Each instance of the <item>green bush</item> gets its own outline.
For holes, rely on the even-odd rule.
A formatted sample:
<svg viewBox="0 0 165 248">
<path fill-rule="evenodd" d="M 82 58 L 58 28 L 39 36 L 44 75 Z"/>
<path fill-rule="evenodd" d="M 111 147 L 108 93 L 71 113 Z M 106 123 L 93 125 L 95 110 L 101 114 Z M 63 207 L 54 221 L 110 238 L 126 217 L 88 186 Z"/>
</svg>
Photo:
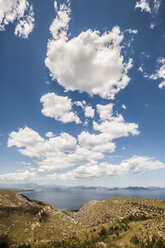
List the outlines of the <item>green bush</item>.
<svg viewBox="0 0 165 248">
<path fill-rule="evenodd" d="M 102 227 L 99 233 L 100 238 L 101 237 L 106 235 L 107 233 L 107 231 L 105 227 Z"/>
<path fill-rule="evenodd" d="M 11 242 L 7 235 L 0 235 L 0 248 L 9 248 L 11 244 Z"/>
<path fill-rule="evenodd" d="M 20 245 L 19 248 L 31 248 L 31 245 L 29 243 L 28 245 L 24 244 L 22 245 Z"/>
<path fill-rule="evenodd" d="M 132 237 L 130 241 L 132 243 L 136 245 L 139 244 L 139 238 L 135 235 L 133 236 Z"/>
</svg>

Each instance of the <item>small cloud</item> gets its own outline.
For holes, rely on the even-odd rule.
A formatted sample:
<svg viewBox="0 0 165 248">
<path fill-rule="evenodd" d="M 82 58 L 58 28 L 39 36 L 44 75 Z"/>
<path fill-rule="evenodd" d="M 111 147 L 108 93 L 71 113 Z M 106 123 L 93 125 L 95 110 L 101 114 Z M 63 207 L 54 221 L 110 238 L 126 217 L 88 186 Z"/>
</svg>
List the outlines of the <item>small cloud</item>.
<svg viewBox="0 0 165 248">
<path fill-rule="evenodd" d="M 72 110 L 72 104 L 71 99 L 70 99 L 66 96 L 59 96 L 54 93 L 49 93 L 44 95 L 43 95 L 40 100 L 40 101 L 43 105 L 42 114 L 47 117 L 53 118 L 63 123 L 74 122 L 77 124 L 81 123 L 80 119 L 79 118 Z"/>
<path fill-rule="evenodd" d="M 127 32 L 131 34 L 137 34 L 138 32 L 138 30 L 134 29 L 128 29 L 124 31 Z"/>
<path fill-rule="evenodd" d="M 154 16 L 157 15 L 158 12 L 160 8 L 161 2 L 161 0 L 153 0 L 154 4 L 153 9 L 153 14 Z"/>
<path fill-rule="evenodd" d="M 25 16 L 23 20 L 20 20 L 15 29 L 14 35 L 15 33 L 16 37 L 18 35 L 20 37 L 24 38 L 28 38 L 29 35 L 32 31 L 34 27 L 34 20 L 35 22 L 33 8 L 34 7 L 30 6 L 29 13 L 27 16 Z"/>
<path fill-rule="evenodd" d="M 141 12 L 145 11 L 146 12 L 151 13 L 151 9 L 147 0 L 139 0 L 141 1 L 137 1 L 135 7 L 135 9 L 138 8 L 142 9 L 141 10 Z"/>
<path fill-rule="evenodd" d="M 84 111 L 86 103 L 85 101 L 76 101 L 72 103 L 77 106 L 82 108 Z"/>
<path fill-rule="evenodd" d="M 140 66 L 138 69 L 138 71 L 143 72 L 143 66 Z"/>
<path fill-rule="evenodd" d="M 123 104 L 122 103 L 121 108 L 122 108 L 126 110 L 127 109 L 125 105 Z"/>
<path fill-rule="evenodd" d="M 150 75 L 145 73 L 144 72 L 144 77 L 147 78 L 154 80 L 162 79 L 162 81 L 163 82 L 159 83 L 158 87 L 161 89 L 165 87 L 165 58 L 158 58 L 157 61 L 158 66 L 159 64 L 159 68 L 155 71 L 156 72 Z"/>
<path fill-rule="evenodd" d="M 83 126 L 88 126 L 89 120 L 85 120 L 85 123 L 84 121 Z"/>
<path fill-rule="evenodd" d="M 97 109 L 97 113 L 99 114 L 101 120 L 110 120 L 112 118 L 113 112 L 113 108 L 114 104 L 112 103 L 108 103 L 110 104 L 102 105 L 98 104 L 96 105 Z"/>
<path fill-rule="evenodd" d="M 95 113 L 95 110 L 90 106 L 86 106 L 85 109 L 85 117 L 88 117 L 93 118 Z"/>
<path fill-rule="evenodd" d="M 47 138 L 51 138 L 55 136 L 56 135 L 52 132 L 49 132 L 45 133 L 45 135 Z"/>
<path fill-rule="evenodd" d="M 160 8 L 161 2 L 161 0 L 153 0 L 152 3 L 152 7 L 150 7 L 149 0 L 140 0 L 136 2 L 135 9 L 138 8 L 140 8 L 142 13 L 144 11 L 150 13 L 154 17 L 156 16 Z"/>
<path fill-rule="evenodd" d="M 156 25 L 156 24 L 152 22 L 150 25 L 150 29 L 154 29 Z"/>
<path fill-rule="evenodd" d="M 17 24 L 14 33 L 20 37 L 24 38 L 28 38 L 29 35 L 32 31 L 34 27 L 34 21 L 35 21 L 34 17 L 33 6 L 29 4 L 30 3 L 26 0 L 16 0 L 18 1 L 12 0 L 8 1 L 4 0 L 1 0 L 0 3 L 0 11 L 1 9 L 0 18 L 0 30 L 3 31 L 5 30 L 6 25 L 10 24 L 8 23 L 13 23 L 17 20 Z"/>
</svg>

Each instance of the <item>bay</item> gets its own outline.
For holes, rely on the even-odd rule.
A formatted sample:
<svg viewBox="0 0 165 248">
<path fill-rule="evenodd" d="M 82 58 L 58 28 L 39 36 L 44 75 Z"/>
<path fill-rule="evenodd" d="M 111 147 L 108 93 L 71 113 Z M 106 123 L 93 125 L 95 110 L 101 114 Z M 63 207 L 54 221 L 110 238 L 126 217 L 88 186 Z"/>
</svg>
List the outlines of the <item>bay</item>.
<svg viewBox="0 0 165 248">
<path fill-rule="evenodd" d="M 61 210 L 65 210 L 67 209 L 72 210 L 76 210 L 80 209 L 83 205 L 91 200 L 95 200 L 100 201 L 108 198 L 119 197 L 138 197 L 149 198 L 165 200 L 165 189 L 142 189 L 138 190 L 128 189 L 101 189 L 89 190 L 82 189 L 84 190 L 78 189 L 67 189 L 63 190 L 59 189 L 56 189 L 52 190 L 47 190 L 23 192 L 21 193 L 26 196 L 30 199 L 33 199 L 43 201 L 50 204 L 54 207 Z"/>
</svg>

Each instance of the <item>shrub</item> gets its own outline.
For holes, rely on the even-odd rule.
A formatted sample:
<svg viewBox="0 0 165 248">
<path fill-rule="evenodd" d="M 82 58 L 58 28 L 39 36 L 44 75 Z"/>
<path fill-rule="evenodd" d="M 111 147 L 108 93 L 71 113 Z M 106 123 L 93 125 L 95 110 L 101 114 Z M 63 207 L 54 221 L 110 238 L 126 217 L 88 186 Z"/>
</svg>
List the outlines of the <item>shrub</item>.
<svg viewBox="0 0 165 248">
<path fill-rule="evenodd" d="M 105 227 L 102 227 L 99 233 L 100 237 L 105 236 L 107 233 L 107 231 Z"/>
<path fill-rule="evenodd" d="M 0 235 L 0 247 L 3 248 L 9 248 L 11 244 L 11 241 L 9 239 L 7 235 Z"/>
<path fill-rule="evenodd" d="M 23 244 L 18 247 L 20 248 L 31 248 L 31 245 L 30 244 L 26 245 L 27 244 Z"/>
<path fill-rule="evenodd" d="M 139 238 L 135 235 L 133 236 L 132 237 L 130 241 L 132 243 L 136 245 L 139 244 Z"/>
</svg>

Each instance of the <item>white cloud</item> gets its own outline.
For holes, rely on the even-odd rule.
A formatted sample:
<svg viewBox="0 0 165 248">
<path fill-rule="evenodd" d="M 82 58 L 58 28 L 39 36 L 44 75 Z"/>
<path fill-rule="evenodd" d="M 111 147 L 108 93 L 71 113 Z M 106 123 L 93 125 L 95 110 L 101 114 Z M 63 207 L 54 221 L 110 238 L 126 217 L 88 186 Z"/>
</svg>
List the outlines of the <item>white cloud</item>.
<svg viewBox="0 0 165 248">
<path fill-rule="evenodd" d="M 53 132 L 48 132 L 46 134 L 45 132 L 45 136 L 48 138 L 51 138 L 55 136 Z"/>
<path fill-rule="evenodd" d="M 158 87 L 162 89 L 163 88 L 165 87 L 165 81 L 164 81 L 160 83 Z"/>
<path fill-rule="evenodd" d="M 111 104 L 103 105 L 97 105 L 97 110 L 100 116 L 100 118 L 102 121 L 101 123 L 93 122 L 93 126 L 95 131 L 98 131 L 105 135 L 106 138 L 110 140 L 112 140 L 121 137 L 125 137 L 129 135 L 129 134 L 133 135 L 137 135 L 141 132 L 138 131 L 138 125 L 135 123 L 126 123 L 122 115 L 117 114 L 117 116 L 114 116 L 113 113 L 113 108 L 114 104 L 110 103 Z"/>
<path fill-rule="evenodd" d="M 42 113 L 44 116 L 53 118 L 64 123 L 72 122 L 76 122 L 77 124 L 81 123 L 81 122 L 78 116 L 72 111 L 71 112 L 72 107 L 72 103 L 70 99 L 66 96 L 59 96 L 54 93 L 49 93 L 47 94 L 42 96 L 40 100 L 43 105 Z"/>
<path fill-rule="evenodd" d="M 0 30 L 3 31 L 5 30 L 5 26 L 9 24 L 9 23 L 13 23 L 16 21 L 17 21 L 15 31 L 15 35 L 18 35 L 19 37 L 28 38 L 29 35 L 32 31 L 34 27 L 34 14 L 32 4 L 31 6 L 27 0 L 0 0 Z"/>
<path fill-rule="evenodd" d="M 143 65 L 139 67 L 138 70 L 138 71 L 143 72 Z"/>
<path fill-rule="evenodd" d="M 152 22 L 150 25 L 150 29 L 154 29 L 156 25 L 156 24 Z"/>
<path fill-rule="evenodd" d="M 47 141 L 44 142 L 48 144 L 50 148 L 49 147 L 49 152 L 54 152 L 55 150 L 58 151 L 72 152 L 75 151 L 76 147 L 76 142 L 77 144 L 76 138 L 75 138 L 67 133 L 61 133 L 60 136 L 59 136 L 52 138 L 51 138 Z"/>
<path fill-rule="evenodd" d="M 86 101 L 75 101 L 73 104 L 77 106 L 82 108 L 83 109 L 85 113 L 85 117 L 88 117 L 93 118 L 95 113 L 95 110 L 91 107 L 93 106 L 88 106 L 86 105 Z"/>
<path fill-rule="evenodd" d="M 80 147 L 77 143 L 77 139 L 67 133 L 61 133 L 61 135 L 53 138 L 44 139 L 36 132 L 28 127 L 23 128 L 25 129 L 19 129 L 18 132 L 10 132 L 8 142 L 8 147 L 16 146 L 19 152 L 24 155 L 30 157 L 34 157 L 38 159 L 36 162 L 39 166 L 39 171 L 45 171 L 63 169 L 69 167 L 76 166 L 84 164 L 92 164 L 96 161 L 101 159 L 105 156 L 99 151 L 93 151 L 85 147 Z"/>
<path fill-rule="evenodd" d="M 75 150 L 76 144 L 76 139 L 72 136 L 66 133 L 61 133 L 61 135 L 56 137 L 50 138 L 45 140 L 35 131 L 29 128 L 30 127 L 25 127 L 24 129 L 20 128 L 17 133 L 14 131 L 9 134 L 8 145 L 8 147 L 16 146 L 22 154 L 23 154 L 30 157 L 42 158 L 42 157 L 51 155 L 51 152 L 54 156 L 54 153 L 61 151 L 66 151 L 66 152 L 70 151 Z"/>
<path fill-rule="evenodd" d="M 85 117 L 88 117 L 93 118 L 95 113 L 95 110 L 90 106 L 86 106 L 85 109 Z"/>
<path fill-rule="evenodd" d="M 156 72 L 150 75 L 147 74 L 143 75 L 147 78 L 151 78 L 149 79 L 155 80 L 162 79 L 162 82 L 157 86 L 162 89 L 164 86 L 165 88 L 165 58 L 160 58 L 156 61 L 159 62 L 157 63 L 161 65 L 159 69 L 156 70 Z"/>
<path fill-rule="evenodd" d="M 104 156 L 99 152 L 92 152 L 86 148 L 82 148 L 77 145 L 77 140 L 72 136 L 66 133 L 62 133 L 60 136 L 51 138 L 45 140 L 39 136 L 39 134 L 33 130 L 27 127 L 23 129 L 19 129 L 18 132 L 14 132 L 10 133 L 8 141 L 8 147 L 16 146 L 21 154 L 25 155 L 29 157 L 35 157 L 39 159 L 37 162 L 40 166 L 40 171 L 61 169 L 77 165 L 84 163 L 91 163 L 96 160 L 101 158 Z"/>
<path fill-rule="evenodd" d="M 126 137 L 130 135 L 137 135 L 141 132 L 138 131 L 138 125 L 134 123 L 126 123 L 121 115 L 117 117 L 112 117 L 112 119 L 110 120 L 104 121 L 100 124 L 96 123 L 98 122 L 93 122 L 94 130 L 100 132 L 100 134 L 91 134 L 87 132 L 83 131 L 78 137 L 79 144 L 83 147 L 85 147 L 94 151 L 99 151 L 104 153 L 106 152 L 111 153 L 115 151 L 116 146 L 114 142 L 111 142 L 115 139 L 123 137 Z"/>
<path fill-rule="evenodd" d="M 39 171 L 53 170 L 62 169 L 73 166 L 78 165 L 93 163 L 95 160 L 103 158 L 102 153 L 98 152 L 93 152 L 85 148 L 79 147 L 75 138 L 67 133 L 61 133 L 60 136 L 44 139 L 36 132 L 28 127 L 23 128 L 25 129 L 20 128 L 17 132 L 10 132 L 8 142 L 8 147 L 16 146 L 19 152 L 24 155 L 33 158 L 38 158 L 36 162 L 39 166 Z"/>
<path fill-rule="evenodd" d="M 125 122 L 122 116 L 120 114 L 118 117 L 114 117 L 111 121 L 105 121 L 100 124 L 96 123 L 98 122 L 93 122 L 94 130 L 105 134 L 109 140 L 117 139 L 118 138 L 122 137 L 126 137 L 130 135 L 137 135 L 141 132 L 138 131 L 138 125 L 134 123 L 129 123 Z"/>
<path fill-rule="evenodd" d="M 149 13 L 152 14 L 153 18 L 156 14 L 157 15 L 158 12 L 160 8 L 161 0 L 140 0 L 136 2 L 135 9 L 138 8 L 142 9 L 141 10 L 142 13 L 144 11 Z"/>
<path fill-rule="evenodd" d="M 53 156 L 49 156 L 38 163 L 40 166 L 40 167 L 39 171 L 43 172 L 44 171 L 50 171 L 62 169 L 71 167 L 76 166 L 86 165 L 87 166 L 91 165 L 102 159 L 104 158 L 104 155 L 99 151 L 93 151 L 84 147 L 81 147 L 77 145 L 76 149 L 67 153 L 60 153 L 60 152 Z"/>
<path fill-rule="evenodd" d="M 83 124 L 83 126 L 88 126 L 89 122 L 89 118 L 88 120 L 87 118 Z"/>
<path fill-rule="evenodd" d="M 19 148 L 24 147 L 28 147 L 31 151 L 31 147 L 35 147 L 33 146 L 37 144 L 42 144 L 44 143 L 44 139 L 40 137 L 40 135 L 38 133 L 31 129 L 27 127 L 23 128 L 25 129 L 20 128 L 17 133 L 14 131 L 9 134 L 8 144 L 8 148 L 9 147 L 15 146 Z M 32 155 L 31 157 L 35 156 L 32 151 Z M 38 157 L 37 154 L 36 157 Z M 33 151 L 33 148 L 32 149 Z"/>
<path fill-rule="evenodd" d="M 79 135 L 77 139 L 67 133 L 61 133 L 60 136 L 52 137 L 47 137 L 52 135 L 52 133 L 48 134 L 46 139 L 42 138 L 37 132 L 29 128 L 30 127 L 20 128 L 17 133 L 14 131 L 9 134 L 8 147 L 16 146 L 21 154 L 33 158 L 37 158 L 36 164 L 37 163 L 41 172 L 46 171 L 57 170 L 75 166 L 90 166 L 97 163 L 106 156 L 105 153 L 111 153 L 115 151 L 116 145 L 112 140 L 119 137 L 128 136 L 129 134 L 136 135 L 138 134 L 137 125 L 133 123 L 125 123 L 121 116 L 114 117 L 109 121 L 105 121 L 100 124 L 94 123 L 94 129 L 97 129 L 101 134 L 90 134 L 87 132 L 83 132 Z M 108 127 L 104 127 L 105 124 Z"/>
<path fill-rule="evenodd" d="M 18 35 L 19 37 L 28 38 L 29 35 L 32 31 L 34 27 L 34 23 L 35 19 L 34 18 L 34 14 L 32 6 L 30 8 L 29 15 L 25 16 L 23 20 L 20 20 L 15 29 L 15 35 Z"/>
<path fill-rule="evenodd" d="M 54 20 L 50 27 L 50 31 L 52 35 L 55 40 L 61 39 L 63 40 L 67 40 L 67 32 L 69 27 L 70 15 L 69 17 L 70 11 L 70 7 L 64 4 L 61 4 L 59 10 L 58 7 L 57 3 L 55 0 L 54 5 L 55 9 L 57 13 L 57 17 Z"/>
<path fill-rule="evenodd" d="M 124 160 L 119 164 L 112 164 L 106 163 L 96 164 L 88 166 L 81 166 L 71 171 L 59 175 L 57 174 L 47 176 L 48 178 L 53 179 L 57 179 L 57 178 L 62 180 L 75 179 L 84 179 L 82 178 L 88 179 L 92 179 L 101 177 L 112 176 L 116 176 L 120 175 L 129 174 L 143 173 L 148 170 L 154 170 L 162 168 L 165 168 L 165 164 L 157 160 L 153 159 L 155 158 L 136 156 L 134 156 L 129 159 L 125 160 Z"/>
<path fill-rule="evenodd" d="M 77 106 L 82 108 L 84 110 L 86 103 L 86 101 L 76 101 L 72 103 Z"/>
<path fill-rule="evenodd" d="M 114 143 L 112 141 L 117 138 L 126 137 L 130 135 L 137 135 L 141 132 L 138 131 L 138 125 L 134 123 L 127 123 L 122 116 L 122 115 L 113 116 L 113 105 L 111 102 L 110 104 L 104 105 L 97 105 L 97 110 L 99 114 L 102 121 L 101 123 L 93 122 L 93 127 L 95 131 L 99 131 L 99 134 L 91 134 L 87 132 L 83 131 L 78 137 L 78 139 L 80 146 L 85 147 L 94 151 L 99 151 L 104 153 L 106 152 L 110 153 L 114 152 L 116 147 Z"/>
<path fill-rule="evenodd" d="M 30 181 L 36 178 L 36 172 L 31 172 L 27 170 L 23 172 L 3 174 L 0 175 L 0 181 L 4 181 L 17 182 L 17 183 L 19 182 L 26 181 Z"/>
<path fill-rule="evenodd" d="M 136 2 L 136 4 L 135 8 L 139 8 L 142 10 L 140 11 L 145 11 L 149 13 L 151 13 L 151 9 L 147 0 L 140 0 Z"/>
<path fill-rule="evenodd" d="M 124 31 L 127 32 L 131 34 L 137 34 L 139 32 L 137 30 L 133 29 L 128 29 Z"/>
<path fill-rule="evenodd" d="M 77 138 L 72 136 L 67 133 L 62 133 L 58 136 L 54 137 L 54 134 L 51 132 L 45 133 L 46 139 L 42 138 L 37 132 L 29 128 L 30 127 L 20 128 L 17 133 L 14 131 L 9 134 L 8 147 L 16 146 L 19 152 L 24 155 L 29 157 L 33 157 L 38 158 L 36 162 L 39 166 L 39 171 L 44 172 L 42 171 L 57 170 L 75 166 L 83 166 L 81 165 L 89 166 L 93 165 L 99 162 L 100 159 L 106 158 L 107 153 L 111 153 L 115 151 L 116 146 L 113 140 L 131 135 L 137 135 L 141 132 L 138 131 L 138 125 L 134 123 L 126 123 L 122 115 L 113 116 L 113 104 L 111 103 L 106 105 L 97 105 L 97 110 L 99 114 L 101 121 L 98 123 L 94 121 L 93 123 L 93 127 L 95 131 L 99 132 L 99 134 L 91 134 L 84 131 L 79 134 Z M 57 101 L 62 106 L 67 106 L 66 99 L 62 104 L 58 98 Z M 57 104 L 50 104 L 49 102 L 48 106 L 53 106 Z M 59 111 L 60 107 L 56 106 L 57 111 Z M 56 96 L 53 92 L 53 97 Z M 62 100 L 66 97 L 62 97 Z"/>
<path fill-rule="evenodd" d="M 115 144 L 116 143 L 111 142 L 109 138 L 104 134 L 100 134 L 98 135 L 94 134 L 90 134 L 87 132 L 83 131 L 78 137 L 78 139 L 80 146 L 85 147 L 92 150 L 93 151 L 99 151 L 105 153 L 105 152 L 110 153 L 114 152 L 116 147 Z"/>
<path fill-rule="evenodd" d="M 153 13 L 155 16 L 158 12 L 160 7 L 161 1 L 162 0 L 154 0 Z"/>
<path fill-rule="evenodd" d="M 82 32 L 76 37 L 69 39 L 68 34 L 70 15 L 69 17 L 70 8 L 63 4 L 57 12 L 57 16 L 50 27 L 50 31 L 53 38 L 48 42 L 47 49 L 47 56 L 45 62 L 46 66 L 49 68 L 52 79 L 56 79 L 60 85 L 64 87 L 66 91 L 72 90 L 70 91 L 78 90 L 81 92 L 86 92 L 91 95 L 97 94 L 104 98 L 114 99 L 115 95 L 122 89 L 126 87 L 130 80 L 127 74 L 132 65 L 132 61 L 131 58 L 128 62 L 124 61 L 124 58 L 121 54 L 122 46 L 121 44 L 125 36 L 121 32 L 118 26 L 115 26 L 112 31 L 108 31 L 102 34 L 97 30 L 93 31 L 90 29 L 84 32 Z M 57 10 L 57 3 L 56 8 Z"/>
<path fill-rule="evenodd" d="M 62 133 L 58 136 L 54 137 L 54 134 L 51 132 L 46 133 L 46 139 L 42 138 L 38 133 L 28 127 L 23 128 L 25 129 L 20 128 L 17 132 L 12 131 L 9 135 L 8 143 L 8 147 L 16 146 L 21 154 L 25 155 L 29 157 L 33 157 L 37 158 L 36 164 L 37 162 L 40 172 L 63 169 L 75 166 L 92 166 L 97 164 L 102 159 L 107 157 L 107 153 L 111 153 L 115 151 L 116 146 L 113 140 L 131 135 L 137 135 L 141 132 L 138 131 L 138 125 L 134 123 L 127 123 L 122 116 L 117 114 L 115 117 L 113 114 L 113 104 L 111 103 L 106 105 L 97 105 L 97 110 L 100 116 L 101 121 L 98 123 L 93 121 L 93 126 L 95 131 L 99 132 L 99 134 L 91 134 L 84 131 L 79 134 L 77 138 L 72 136 L 67 133 Z M 63 102 L 62 106 L 66 106 L 67 104 Z M 56 102 L 60 103 L 60 99 Z M 53 92 L 53 97 L 55 96 Z M 59 108 L 56 109 L 59 111 Z"/>
<path fill-rule="evenodd" d="M 98 114 L 99 114 L 101 120 L 110 120 L 113 114 L 113 108 L 114 104 L 110 103 L 106 105 L 102 105 L 98 104 L 96 105 Z"/>
<path fill-rule="evenodd" d="M 123 104 L 122 103 L 121 108 L 122 108 L 126 110 L 127 109 L 125 105 Z"/>
</svg>

